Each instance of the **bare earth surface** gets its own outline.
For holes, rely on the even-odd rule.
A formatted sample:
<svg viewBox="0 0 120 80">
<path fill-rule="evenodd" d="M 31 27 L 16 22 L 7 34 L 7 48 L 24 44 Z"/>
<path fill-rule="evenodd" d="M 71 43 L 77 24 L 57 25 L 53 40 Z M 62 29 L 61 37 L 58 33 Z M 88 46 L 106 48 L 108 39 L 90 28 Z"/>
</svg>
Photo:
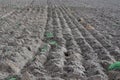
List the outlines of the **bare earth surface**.
<svg viewBox="0 0 120 80">
<path fill-rule="evenodd" d="M 19 80 L 120 80 L 120 72 L 116 71 L 108 71 L 108 66 L 112 63 L 120 60 L 120 0 L 0 0 L 0 80 L 10 80 L 10 78 L 15 77 Z"/>
</svg>

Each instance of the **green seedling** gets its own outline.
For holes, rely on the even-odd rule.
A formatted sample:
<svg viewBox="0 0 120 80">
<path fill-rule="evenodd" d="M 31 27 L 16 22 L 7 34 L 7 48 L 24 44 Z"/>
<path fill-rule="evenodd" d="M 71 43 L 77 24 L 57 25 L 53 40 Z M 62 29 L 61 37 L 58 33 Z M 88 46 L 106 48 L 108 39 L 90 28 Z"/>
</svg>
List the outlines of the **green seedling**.
<svg viewBox="0 0 120 80">
<path fill-rule="evenodd" d="M 55 41 L 49 41 L 49 44 L 52 45 L 57 45 L 57 42 Z"/>
<path fill-rule="evenodd" d="M 4 20 L 1 18 L 0 16 L 0 20 Z"/>
<path fill-rule="evenodd" d="M 46 33 L 46 37 L 49 38 L 53 38 L 54 37 L 53 33 L 49 32 L 50 33 Z"/>
<path fill-rule="evenodd" d="M 35 61 L 36 59 L 36 57 L 33 57 L 32 61 Z"/>
<path fill-rule="evenodd" d="M 17 23 L 13 26 L 16 28 L 16 27 L 20 27 L 22 24 L 19 22 L 15 22 Z"/>
<path fill-rule="evenodd" d="M 118 25 L 113 25 L 113 27 L 118 27 Z"/>
<path fill-rule="evenodd" d="M 46 52 L 46 49 L 41 49 L 41 52 Z"/>
<path fill-rule="evenodd" d="M 21 26 L 21 23 L 16 23 L 16 26 Z"/>
<path fill-rule="evenodd" d="M 120 62 L 118 61 L 114 63 L 109 66 L 108 70 L 120 70 Z"/>
<path fill-rule="evenodd" d="M 41 50 L 41 52 L 46 52 L 48 48 L 48 46 L 46 44 Z"/>
<path fill-rule="evenodd" d="M 15 78 L 9 78 L 11 79 L 7 79 L 10 80 L 18 80 Z"/>
</svg>

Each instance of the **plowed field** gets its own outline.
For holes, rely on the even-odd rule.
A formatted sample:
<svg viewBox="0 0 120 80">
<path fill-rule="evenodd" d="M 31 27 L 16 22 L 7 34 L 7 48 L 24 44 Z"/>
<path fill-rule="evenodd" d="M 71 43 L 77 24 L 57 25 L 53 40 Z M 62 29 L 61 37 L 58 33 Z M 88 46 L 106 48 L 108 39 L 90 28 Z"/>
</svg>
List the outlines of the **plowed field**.
<svg viewBox="0 0 120 80">
<path fill-rule="evenodd" d="M 0 80 L 120 80 L 120 71 L 108 71 L 108 66 L 112 63 L 120 60 L 120 5 L 120 1 L 104 0 L 99 2 L 99 0 L 89 0 L 91 1 L 85 0 L 0 0 Z M 9 79 L 14 77 L 17 79 Z"/>
</svg>

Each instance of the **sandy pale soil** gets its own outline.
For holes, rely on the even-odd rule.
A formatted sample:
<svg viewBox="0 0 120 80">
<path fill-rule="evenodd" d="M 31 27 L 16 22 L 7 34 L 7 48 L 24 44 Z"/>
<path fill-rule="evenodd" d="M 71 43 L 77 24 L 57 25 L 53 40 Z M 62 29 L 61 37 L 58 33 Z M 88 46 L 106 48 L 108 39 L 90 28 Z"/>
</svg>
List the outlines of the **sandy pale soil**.
<svg viewBox="0 0 120 80">
<path fill-rule="evenodd" d="M 0 80 L 10 80 L 11 78 L 15 78 L 18 80 L 120 80 L 120 71 L 108 71 L 108 66 L 112 63 L 120 60 L 120 1 L 118 0 L 61 0 L 0 0 Z"/>
</svg>

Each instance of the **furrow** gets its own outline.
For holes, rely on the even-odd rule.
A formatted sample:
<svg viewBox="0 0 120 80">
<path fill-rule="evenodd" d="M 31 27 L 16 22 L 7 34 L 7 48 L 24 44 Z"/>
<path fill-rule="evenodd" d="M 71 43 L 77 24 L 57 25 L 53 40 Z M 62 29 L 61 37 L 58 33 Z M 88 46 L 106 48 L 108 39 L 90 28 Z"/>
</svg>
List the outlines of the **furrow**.
<svg viewBox="0 0 120 80">
<path fill-rule="evenodd" d="M 105 57 L 105 55 L 107 56 L 107 55 L 109 55 L 109 52 L 86 29 L 82 28 L 82 26 L 79 26 L 79 27 L 77 25 L 73 23 L 72 20 L 70 20 L 69 16 L 68 17 L 66 16 L 66 17 L 68 20 L 67 20 L 71 27 L 71 28 L 73 30 L 74 33 L 72 34 L 77 35 L 78 34 L 79 35 L 78 38 L 81 35 L 81 36 L 84 36 L 85 40 L 90 44 L 91 47 L 93 48 L 93 50 L 98 54 L 98 58 L 102 56 L 99 56 L 99 55 L 104 55 L 100 53 L 98 50 L 100 49 L 101 50 L 105 53 L 104 56 L 103 56 L 103 61 L 105 58 L 104 57 Z M 78 30 L 76 32 L 78 31 L 79 33 L 75 33 L 75 30 Z M 75 27 L 75 26 L 77 26 Z M 65 17 L 65 16 L 64 16 Z M 71 24 L 70 23 L 71 23 Z M 109 59 L 109 58 L 108 58 Z M 112 59 L 111 60 L 112 60 Z"/>
<path fill-rule="evenodd" d="M 87 29 L 85 30 L 85 28 L 83 28 L 84 30 L 81 29 L 81 31 L 86 31 L 89 32 L 90 34 L 92 34 L 93 37 L 99 42 L 106 50 L 109 51 L 110 55 L 114 56 L 116 60 L 119 60 L 120 58 L 119 57 L 120 56 L 120 51 L 119 48 L 113 45 L 101 34 L 97 30 L 94 29 Z M 74 24 L 76 24 L 76 25 L 80 25 L 80 23 L 76 19 L 74 16 L 70 14 L 69 16 L 70 16 L 70 17 L 73 21 Z M 81 27 L 83 25 L 84 27 L 87 26 L 86 23 L 82 23 Z M 90 35 L 84 34 L 85 36 L 89 36 Z M 70 12 L 68 10 L 66 12 Z M 78 27 L 80 29 L 80 28 Z M 65 9 L 66 10 L 66 9 Z M 83 32 L 82 32 L 83 33 Z M 84 33 L 85 33 L 85 32 Z"/>
<path fill-rule="evenodd" d="M 60 20 L 60 21 L 62 25 L 61 25 L 63 29 L 63 35 L 66 40 L 66 46 L 67 50 L 71 50 L 73 50 L 73 55 L 74 54 L 73 56 L 72 53 L 71 54 L 72 51 L 68 52 L 70 51 L 67 52 L 69 53 L 66 53 L 66 57 L 68 54 L 68 56 L 72 56 L 70 57 L 66 58 L 68 59 L 66 63 L 64 63 L 68 66 L 72 65 L 75 66 L 76 64 L 80 66 L 81 66 L 80 71 L 84 71 L 82 73 L 83 75 L 78 74 L 80 75 L 79 78 L 80 78 L 83 79 L 81 78 L 85 79 L 84 68 L 82 68 L 82 66 L 81 62 L 80 63 L 78 62 L 81 61 L 82 60 L 81 54 L 83 55 L 83 60 L 84 59 L 84 58 L 86 59 L 89 57 L 91 57 L 89 59 L 92 59 L 90 61 L 93 61 L 93 63 L 95 63 L 93 59 L 92 56 L 88 55 L 85 51 L 83 54 L 83 49 L 81 46 L 79 50 L 79 47 L 75 41 L 73 35 L 70 33 L 72 33 L 70 28 L 69 27 L 68 23 L 66 22 L 66 18 L 65 20 L 63 15 L 59 10 L 58 12 Z M 86 45 L 82 44 L 83 45 L 85 46 L 90 49 L 88 49 L 92 54 L 93 52 L 90 46 L 85 42 L 84 41 L 85 44 Z M 71 58 L 76 55 L 80 55 L 79 57 L 74 60 L 71 60 L 69 59 L 73 59 Z M 92 69 L 88 68 L 90 69 L 85 72 L 87 72 L 86 76 L 87 75 L 89 74 L 93 75 L 93 73 L 91 74 L 90 71 Z M 85 61 L 86 65 L 87 63 L 88 61 L 86 60 L 85 60 L 82 61 Z M 73 63 L 75 60 L 75 64 Z M 83 41 L 85 40 L 83 39 L 82 37 Z M 82 52 L 80 50 L 81 48 Z M 85 67 L 85 64 L 83 64 L 84 65 Z M 87 57 L 87 58 L 85 58 L 85 57 Z M 81 59 L 81 60 L 78 60 L 80 59 Z M 78 67 L 77 65 L 76 67 Z M 78 73 L 80 73 L 79 71 Z"/>
<path fill-rule="evenodd" d="M 90 35 L 88 32 L 84 32 L 84 33 L 81 32 L 80 34 L 79 30 L 75 27 L 76 25 L 73 24 L 72 22 L 71 22 L 69 17 L 67 17 L 67 15 L 66 16 L 64 15 L 64 17 L 66 17 L 67 20 L 66 21 L 68 21 L 68 23 L 76 40 L 78 42 L 78 39 L 80 42 L 81 40 L 79 40 L 79 39 L 81 39 L 81 38 L 84 39 L 85 38 L 86 41 L 90 44 L 90 46 L 93 48 L 93 50 L 95 51 L 95 53 L 97 53 L 98 57 L 100 60 L 106 60 L 106 59 L 109 59 L 110 61 L 114 61 L 111 56 L 109 55 L 109 53 L 107 52 L 108 51 L 103 48 L 103 46 L 96 39 L 94 39 L 95 38 Z M 101 67 L 101 70 L 98 69 L 98 71 L 100 74 L 104 74 L 105 75 L 104 78 L 108 77 L 104 74 L 104 72 L 103 72 L 103 68 Z M 101 55 L 101 53 L 100 52 L 98 53 L 97 48 L 93 46 L 96 46 L 102 50 L 104 54 L 104 57 L 103 54 Z M 63 14 L 67 14 L 63 11 Z M 79 37 L 83 35 L 84 36 L 84 38 L 83 37 Z M 79 44 L 82 48 L 83 46 L 81 46 L 81 44 Z M 100 66 L 99 62 L 98 62 L 99 66 L 98 67 Z M 85 36 L 85 33 L 87 36 Z M 102 56 L 102 59 L 101 59 L 101 56 Z M 95 45 L 94 42 L 96 43 Z M 78 36 L 76 37 L 76 35 Z M 94 40 L 92 41 L 92 40 Z M 93 42 L 93 41 L 95 41 Z M 96 45 L 96 44 L 98 44 Z M 94 54 L 94 55 L 96 55 Z M 62 12 L 62 11 L 61 11 Z M 80 27 L 80 26 L 79 26 Z M 84 35 L 83 34 L 84 34 Z M 87 39 L 88 39 L 88 40 Z M 90 41 L 91 41 L 91 42 Z M 82 42 L 83 43 L 83 42 Z M 82 44 L 83 45 L 83 44 Z"/>
<path fill-rule="evenodd" d="M 5 24 L 1 27 L 7 27 L 9 24 L 9 27 L 5 29 L 8 30 L 6 34 L 6 36 L 2 35 L 1 34 L 2 38 L 1 40 L 3 40 L 7 41 L 7 45 L 4 45 L 2 42 L 3 46 L 3 53 L 1 54 L 1 58 L 0 58 L 1 60 L 0 65 L 6 67 L 7 70 L 7 67 L 11 69 L 9 73 L 6 69 L 6 72 L 4 72 L 4 69 L 2 70 L 6 75 L 4 78 L 8 77 L 9 75 L 6 74 L 10 74 L 11 76 L 15 74 L 17 75 L 21 75 L 21 72 L 26 75 L 30 74 L 29 73 L 29 70 L 27 73 L 27 70 L 25 68 L 29 69 L 33 68 L 37 66 L 38 69 L 40 64 L 36 62 L 39 61 L 39 58 L 40 57 L 40 59 L 41 59 L 45 56 L 35 56 L 36 54 L 40 54 L 39 51 L 39 47 L 43 45 L 41 44 L 44 44 L 41 39 L 42 37 L 40 36 L 44 36 L 44 30 L 46 22 L 45 21 L 47 17 L 46 16 L 46 11 L 43 13 L 45 14 L 40 17 L 39 16 L 39 12 L 37 15 L 33 15 L 35 14 L 29 12 L 29 10 L 26 14 L 25 11 L 20 12 L 19 14 L 15 13 L 10 16 L 6 18 L 8 24 Z M 25 19 L 29 21 L 31 18 L 32 17 L 33 17 L 33 21 L 37 20 L 37 19 L 41 21 L 34 23 L 36 22 L 34 22 L 30 24 L 28 25 L 26 24 L 27 22 L 24 23 Z M 30 66 L 30 68 L 28 66 L 31 60 L 32 61 L 34 59 L 34 56 L 37 57 L 38 59 L 34 64 Z M 42 34 L 37 32 L 39 32 L 40 29 L 43 33 Z M 37 30 L 31 28 L 33 27 L 35 26 L 36 29 L 39 29 Z M 26 16 L 23 18 L 19 16 L 21 16 Z M 37 35 L 33 35 L 37 33 L 38 35 L 36 36 Z M 32 67 L 31 66 L 35 65 L 36 66 Z M 44 16 L 44 18 L 40 18 L 42 17 Z M 44 62 L 44 58 L 43 61 L 40 62 Z M 31 63 L 32 64 L 34 62 L 31 62 Z M 42 21 L 43 19 L 44 21 L 44 22 Z M 32 26 L 30 27 L 29 25 L 30 25 Z M 30 77 L 31 73 L 29 76 Z M 26 77 L 21 77 L 24 78 Z M 4 28 L 2 29 L 4 30 Z M 43 31 L 41 30 L 43 29 Z M 25 69 L 25 73 L 24 71 Z M 42 24 L 39 24 L 40 23 Z M 37 26 L 38 25 L 40 26 Z M 8 29 L 9 28 L 11 29 Z M 10 37 L 7 37 L 8 36 Z M 38 37 L 39 36 L 41 37 Z M 8 38 L 10 39 L 7 39 Z"/>
<path fill-rule="evenodd" d="M 43 33 L 42 34 L 43 37 L 39 39 L 42 39 L 42 43 L 38 44 L 39 45 L 40 45 L 36 53 L 35 54 L 35 55 L 31 61 L 25 66 L 25 72 L 23 69 L 23 77 L 24 75 L 24 74 L 31 75 L 28 77 L 33 76 L 33 77 L 29 79 L 34 80 L 34 79 L 37 80 L 45 79 L 50 80 L 51 78 L 50 74 L 49 76 L 49 71 L 50 70 L 46 69 L 46 63 L 50 62 L 48 61 L 48 57 L 50 53 L 51 49 L 51 46 L 47 43 L 47 39 L 46 35 L 48 32 L 52 32 L 53 31 L 53 27 L 49 25 L 52 25 L 52 13 L 51 6 L 48 6 L 47 9 L 47 13 L 46 15 L 48 16 L 45 18 L 46 17 L 41 18 L 40 16 L 40 19 L 46 20 L 47 17 L 47 20 L 47 22 L 42 24 L 47 24 L 46 25 L 46 27 L 44 27 L 44 25 L 42 26 L 41 24 L 40 27 L 41 28 Z M 45 16 L 44 12 L 42 12 L 44 17 L 44 14 Z M 40 15 L 41 17 L 41 13 L 40 11 Z M 36 8 L 35 10 L 37 10 Z"/>
<path fill-rule="evenodd" d="M 64 56 L 64 51 L 62 45 L 61 47 L 59 43 L 62 43 L 58 40 L 63 40 L 62 36 L 58 36 L 57 38 L 57 35 L 61 35 L 61 34 L 60 30 L 59 33 L 56 28 L 56 27 L 59 28 L 59 24 L 57 20 L 56 22 L 57 16 L 55 12 L 55 8 L 56 9 L 54 5 L 51 6 L 53 7 L 50 7 L 52 11 L 51 15 L 52 21 L 50 22 L 52 26 L 52 31 L 50 32 L 54 35 L 52 36 L 54 37 L 47 39 L 47 43 L 50 44 L 51 48 L 51 49 L 48 56 L 50 57 L 47 58 L 47 62 L 45 64 L 45 68 L 48 72 L 49 76 L 53 79 L 60 79 L 60 77 L 63 71 L 64 61 L 64 57 L 63 54 Z M 51 44 L 51 42 L 55 42 L 55 44 Z M 49 28 L 51 27 L 49 26 L 48 26 Z M 51 29 L 46 29 L 49 30 Z"/>
</svg>

